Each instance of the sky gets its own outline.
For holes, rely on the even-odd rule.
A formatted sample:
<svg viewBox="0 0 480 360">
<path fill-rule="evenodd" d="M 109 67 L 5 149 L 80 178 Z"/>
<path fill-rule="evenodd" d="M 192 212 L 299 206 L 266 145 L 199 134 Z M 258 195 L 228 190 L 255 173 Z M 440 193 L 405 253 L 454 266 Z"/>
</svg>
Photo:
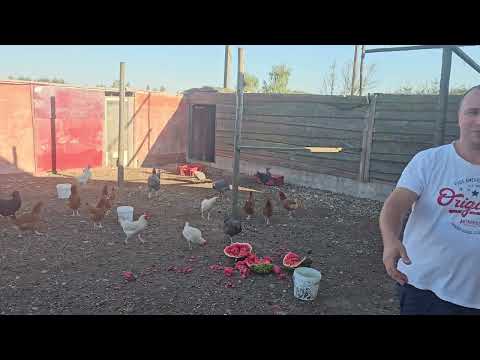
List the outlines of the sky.
<svg viewBox="0 0 480 360">
<path fill-rule="evenodd" d="M 224 45 L 124 45 L 118 46 L 54 45 L 10 46 L 0 45 L 0 79 L 7 79 L 9 75 L 18 76 L 60 78 L 71 84 L 93 86 L 100 84 L 111 85 L 114 80 L 119 78 L 119 62 L 126 62 L 126 79 L 135 88 L 156 87 L 165 86 L 168 93 L 173 93 L 195 87 L 208 86 L 223 87 L 224 55 Z M 316 94 L 321 93 L 323 80 L 332 62 L 336 60 L 338 71 L 348 61 L 353 59 L 354 45 L 321 45 L 313 46 L 287 45 L 273 46 L 269 45 L 232 45 L 232 87 L 236 83 L 237 49 L 240 46 L 245 49 L 245 71 L 256 76 L 261 81 L 266 80 L 273 65 L 285 64 L 292 69 L 289 89 Z M 375 64 L 376 70 L 375 77 L 376 85 L 372 92 L 391 92 L 403 85 L 419 85 L 440 78 L 442 49 L 403 52 L 366 54 L 366 65 Z M 469 87 L 480 83 L 480 74 L 473 70 L 454 54 L 452 63 L 451 86 L 464 85 Z M 476 62 L 480 64 L 480 46 L 462 47 Z M 387 47 L 392 45 L 368 45 L 366 48 Z"/>
</svg>

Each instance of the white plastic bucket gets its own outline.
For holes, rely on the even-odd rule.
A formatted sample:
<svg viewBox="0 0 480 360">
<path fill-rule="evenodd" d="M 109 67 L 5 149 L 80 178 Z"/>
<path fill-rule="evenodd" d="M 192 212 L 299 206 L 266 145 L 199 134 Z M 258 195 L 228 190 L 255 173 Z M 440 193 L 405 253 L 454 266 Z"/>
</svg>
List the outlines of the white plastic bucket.
<svg viewBox="0 0 480 360">
<path fill-rule="evenodd" d="M 60 199 L 67 199 L 70 197 L 71 191 L 71 184 L 58 184 L 56 185 L 58 197 Z"/>
<path fill-rule="evenodd" d="M 311 301 L 316 298 L 321 278 L 321 272 L 312 268 L 304 267 L 300 267 L 295 270 L 293 274 L 294 288 L 294 297 L 295 297 L 301 300 Z"/>
<path fill-rule="evenodd" d="M 133 216 L 134 208 L 130 206 L 119 206 L 121 207 L 117 207 L 117 213 L 119 222 L 122 218 L 122 220 L 133 221 Z"/>
</svg>

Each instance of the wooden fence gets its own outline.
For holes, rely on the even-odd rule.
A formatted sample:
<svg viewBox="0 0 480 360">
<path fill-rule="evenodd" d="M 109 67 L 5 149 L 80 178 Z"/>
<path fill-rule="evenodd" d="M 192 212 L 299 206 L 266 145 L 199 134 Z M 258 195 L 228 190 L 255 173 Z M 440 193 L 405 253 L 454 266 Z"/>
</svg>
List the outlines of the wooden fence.
<svg viewBox="0 0 480 360">
<path fill-rule="evenodd" d="M 368 182 L 378 182 L 395 183 L 408 162 L 417 152 L 433 146 L 435 119 L 439 116 L 438 105 L 438 96 L 421 96 L 377 94 L 366 97 L 345 97 L 337 96 L 245 94 L 244 101 L 244 112 L 241 145 L 265 146 L 337 146 L 345 148 L 341 153 L 314 154 L 299 152 L 277 152 L 266 150 L 244 149 L 241 153 L 241 160 L 342 177 Z M 188 96 L 188 104 L 216 104 L 216 156 L 233 158 L 233 137 L 235 114 L 235 93 L 210 93 L 194 92 Z M 458 136 L 457 115 L 459 96 L 451 96 L 445 134 L 445 143 L 450 142 Z"/>
</svg>

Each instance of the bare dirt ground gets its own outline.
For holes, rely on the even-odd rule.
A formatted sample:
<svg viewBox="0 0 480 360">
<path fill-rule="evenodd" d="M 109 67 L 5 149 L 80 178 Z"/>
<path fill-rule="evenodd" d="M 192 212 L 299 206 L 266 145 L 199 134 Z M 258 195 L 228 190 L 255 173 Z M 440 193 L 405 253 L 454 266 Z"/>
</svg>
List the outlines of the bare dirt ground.
<svg viewBox="0 0 480 360">
<path fill-rule="evenodd" d="M 398 314 L 398 306 L 393 284 L 385 273 L 381 259 L 381 241 L 377 221 L 381 203 L 328 192 L 287 185 L 281 188 L 286 194 L 304 199 L 306 208 L 290 220 L 285 210 L 276 204 L 271 226 L 265 226 L 261 213 L 265 192 L 275 192 L 272 188 L 257 184 L 246 178 L 242 179 L 243 190 L 256 189 L 257 215 L 244 226 L 244 232 L 235 240 L 250 242 L 258 255 L 272 257 L 274 262 L 281 265 L 281 258 L 289 250 L 313 259 L 312 266 L 322 272 L 319 293 L 313 302 L 304 302 L 294 298 L 291 274 L 282 280 L 273 275 L 252 275 L 243 280 L 237 272 L 229 279 L 220 271 L 211 270 L 210 265 L 233 266 L 233 261 L 225 257 L 222 249 L 229 243 L 221 229 L 224 216 L 231 206 L 231 193 L 217 205 L 209 222 L 200 218 L 200 200 L 217 194 L 209 184 L 192 184 L 178 180 L 172 173 L 162 172 L 162 188 L 160 197 L 148 200 L 145 185 L 150 169 L 127 169 L 126 183 L 120 191 L 116 205 L 132 205 L 135 209 L 135 219 L 145 211 L 149 211 L 153 216 L 143 236 L 147 242 L 143 245 L 135 238 L 125 245 L 123 232 L 116 219 L 116 211 L 106 217 L 101 230 L 95 230 L 83 206 L 78 217 L 73 217 L 64 200 L 57 199 L 55 184 L 70 182 L 79 172 L 63 172 L 57 176 L 33 177 L 26 174 L 0 175 L 0 197 L 7 198 L 13 190 L 20 190 L 23 202 L 20 213 L 30 210 L 36 201 L 43 200 L 46 206 L 41 216 L 48 228 L 44 237 L 27 232 L 19 233 L 6 218 L 0 218 L 0 314 L 279 314 L 389 314 Z M 115 185 L 116 169 L 94 169 L 93 179 L 80 190 L 82 201 L 96 203 L 104 183 Z M 189 249 L 181 234 L 185 221 L 201 229 L 208 242 L 207 246 Z M 214 180 L 223 176 L 219 170 L 209 169 L 207 175 Z M 126 281 L 122 275 L 123 271 L 131 271 L 136 277 L 136 281 Z M 240 194 L 242 204 L 248 193 L 244 191 Z"/>
</svg>

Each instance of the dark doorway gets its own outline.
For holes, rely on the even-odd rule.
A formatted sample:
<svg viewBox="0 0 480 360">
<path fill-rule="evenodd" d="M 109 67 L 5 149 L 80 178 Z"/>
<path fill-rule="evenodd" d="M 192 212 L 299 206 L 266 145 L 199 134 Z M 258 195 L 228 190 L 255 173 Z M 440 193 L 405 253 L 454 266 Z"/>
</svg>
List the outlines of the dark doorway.
<svg viewBox="0 0 480 360">
<path fill-rule="evenodd" d="M 215 162 L 215 129 L 216 109 L 216 105 L 192 105 L 192 129 L 190 143 L 191 144 L 190 148 L 191 150 L 190 157 L 195 160 L 210 162 Z"/>
</svg>

